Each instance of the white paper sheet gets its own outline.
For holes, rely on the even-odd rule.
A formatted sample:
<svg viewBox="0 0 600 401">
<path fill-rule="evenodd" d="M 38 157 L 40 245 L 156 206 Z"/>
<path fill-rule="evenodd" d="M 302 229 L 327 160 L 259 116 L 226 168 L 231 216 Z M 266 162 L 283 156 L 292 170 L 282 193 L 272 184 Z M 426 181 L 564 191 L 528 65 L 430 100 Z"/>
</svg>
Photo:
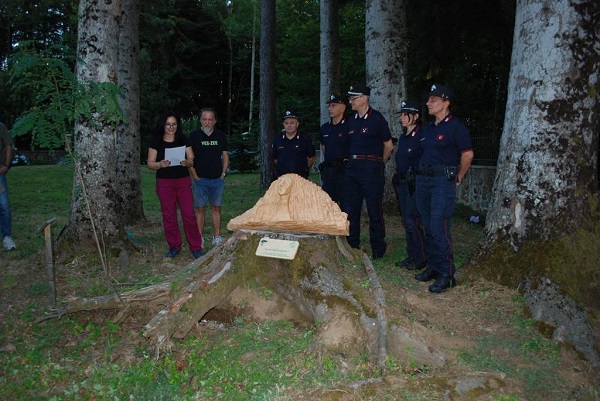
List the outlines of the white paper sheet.
<svg viewBox="0 0 600 401">
<path fill-rule="evenodd" d="M 166 148 L 165 151 L 165 159 L 170 161 L 170 167 L 175 166 L 179 166 L 184 159 L 185 161 L 185 151 L 186 147 L 184 146 L 179 146 L 181 147 L 170 148 Z"/>
</svg>

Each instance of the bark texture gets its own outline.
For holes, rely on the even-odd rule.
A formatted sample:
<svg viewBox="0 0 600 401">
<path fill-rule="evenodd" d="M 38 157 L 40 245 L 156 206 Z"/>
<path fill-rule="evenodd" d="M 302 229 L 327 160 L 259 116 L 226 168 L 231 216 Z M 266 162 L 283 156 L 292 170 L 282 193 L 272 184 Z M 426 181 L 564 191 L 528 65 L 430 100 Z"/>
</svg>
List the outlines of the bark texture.
<svg viewBox="0 0 600 401">
<path fill-rule="evenodd" d="M 118 82 L 122 89 L 120 104 L 126 117 L 126 121 L 118 126 L 116 151 L 117 159 L 117 168 L 116 173 L 120 199 L 117 211 L 120 220 L 126 225 L 133 224 L 144 218 L 141 184 L 140 165 L 140 78 L 139 55 L 140 51 L 139 38 L 140 0 L 122 0 L 121 17 L 120 15 L 118 66 Z"/>
<path fill-rule="evenodd" d="M 276 109 L 275 94 L 276 75 L 275 66 L 275 50 L 276 28 L 275 17 L 276 7 L 275 0 L 263 0 L 261 3 L 260 69 L 260 110 L 259 114 L 260 126 L 260 158 L 261 186 L 268 187 L 273 179 L 274 175 L 274 168 L 272 158 L 272 149 L 273 137 L 276 131 L 275 116 Z"/>
<path fill-rule="evenodd" d="M 114 127 L 109 126 L 101 113 L 96 113 L 92 121 L 76 121 L 74 138 L 75 166 L 73 193 L 70 216 L 66 237 L 80 245 L 92 239 L 92 233 L 89 210 L 93 211 L 94 225 L 101 242 L 105 245 L 117 239 L 122 223 L 115 212 L 120 199 L 116 177 L 117 154 L 115 150 L 116 136 Z M 120 1 L 99 2 L 95 1 L 81 0 L 78 13 L 79 18 L 76 74 L 79 82 L 106 82 L 117 83 L 117 66 Z"/>
<path fill-rule="evenodd" d="M 341 75 L 340 66 L 339 31 L 338 0 L 320 0 L 320 43 L 321 47 L 320 54 L 320 63 L 321 69 L 320 76 L 321 124 L 328 122 L 330 120 L 328 106 L 324 101 L 333 93 L 341 93 L 340 79 Z"/>
<path fill-rule="evenodd" d="M 527 303 L 535 319 L 543 321 L 556 341 L 572 343 L 593 365 L 600 365 L 598 341 L 586 317 L 596 315 L 600 297 L 597 280 L 599 276 L 600 232 L 598 225 L 598 158 L 600 106 L 600 23 L 600 3 L 589 1 L 572 1 L 518 0 L 506 113 L 492 200 L 486 221 L 485 238 L 473 261 L 482 268 L 477 273 L 523 289 Z"/>
<path fill-rule="evenodd" d="M 387 120 L 393 137 L 397 138 L 402 132 L 400 117 L 401 102 L 406 96 L 405 76 L 406 72 L 406 50 L 405 46 L 406 28 L 406 1 L 400 0 L 384 0 L 380 1 L 368 0 L 366 6 L 365 42 L 366 64 L 366 76 L 367 84 L 372 88 L 370 100 L 370 104 L 382 113 Z M 386 183 L 384 195 L 384 207 L 389 208 L 397 208 L 397 203 L 394 190 L 391 184 L 391 179 L 395 172 L 395 162 L 393 154 L 386 166 Z"/>
<path fill-rule="evenodd" d="M 598 19 L 600 7 L 597 2 L 563 0 L 555 2 L 536 0 L 520 0 L 517 6 L 508 98 L 493 198 L 487 218 L 486 229 L 490 241 L 500 238 L 507 238 L 512 249 L 518 250 L 528 238 L 551 238 L 572 231 L 590 218 L 597 189 L 598 132 L 600 113 L 599 93 L 600 87 L 600 39 Z"/>
</svg>

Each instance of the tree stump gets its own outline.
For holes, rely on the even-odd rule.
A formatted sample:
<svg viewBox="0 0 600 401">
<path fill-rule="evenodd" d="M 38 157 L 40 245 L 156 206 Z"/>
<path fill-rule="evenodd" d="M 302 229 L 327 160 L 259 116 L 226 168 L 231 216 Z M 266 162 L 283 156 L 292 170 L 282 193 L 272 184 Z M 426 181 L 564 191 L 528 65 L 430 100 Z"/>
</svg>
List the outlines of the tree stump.
<svg viewBox="0 0 600 401">
<path fill-rule="evenodd" d="M 83 310 L 112 309 L 118 310 L 117 321 L 138 313 L 140 308 L 156 314 L 144 327 L 144 335 L 156 349 L 157 354 L 171 349 L 174 339 L 184 338 L 204 318 L 219 311 L 221 315 L 236 316 L 247 321 L 284 320 L 308 327 L 315 327 L 317 344 L 328 350 L 354 356 L 368 350 L 383 372 L 388 353 L 401 360 L 412 360 L 420 366 L 438 367 L 444 364 L 444 355 L 428 346 L 422 339 L 425 328 L 401 323 L 387 321 L 385 296 L 369 258 L 363 252 L 350 249 L 344 237 L 338 235 L 277 232 L 237 229 L 229 239 L 199 259 L 194 261 L 163 283 L 120 294 L 88 299 L 70 299 L 59 313 L 71 313 Z M 299 242 L 296 256 L 291 260 L 256 255 L 259 242 L 265 238 Z M 291 217 L 289 212 L 277 211 L 278 225 Z M 294 229 L 299 227 L 297 215 L 292 217 Z M 327 226 L 329 222 L 321 220 L 322 225 Z M 290 181 L 283 186 L 289 189 Z"/>
</svg>

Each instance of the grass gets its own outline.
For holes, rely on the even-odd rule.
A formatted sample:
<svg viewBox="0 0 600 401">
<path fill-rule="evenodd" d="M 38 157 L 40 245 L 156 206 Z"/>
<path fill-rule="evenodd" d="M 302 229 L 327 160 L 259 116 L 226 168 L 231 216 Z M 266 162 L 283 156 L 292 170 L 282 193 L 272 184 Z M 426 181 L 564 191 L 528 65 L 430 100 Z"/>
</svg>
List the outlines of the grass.
<svg viewBox="0 0 600 401">
<path fill-rule="evenodd" d="M 111 321 L 112 313 L 84 313 L 36 323 L 48 308 L 43 235 L 36 230 L 46 219 L 57 217 L 52 227 L 55 236 L 67 224 L 70 206 L 72 171 L 70 166 L 29 166 L 14 168 L 8 176 L 17 251 L 0 252 L 0 296 L 3 307 L 0 311 L 0 347 L 14 346 L 13 352 L 0 352 L 0 400 L 258 400 L 341 399 L 349 384 L 376 376 L 376 369 L 366 356 L 349 360 L 342 355 L 330 355 L 312 350 L 315 328 L 299 328 L 287 322 L 249 323 L 240 318 L 225 326 L 203 322 L 202 335 L 190 335 L 177 344 L 175 352 L 157 358 L 139 332 L 144 316 L 132 324 L 117 324 Z M 502 372 L 522 384 L 521 398 L 512 392 L 496 400 L 535 399 L 536 392 L 546 395 L 551 383 L 560 381 L 555 371 L 559 362 L 559 349 L 536 332 L 526 315 L 517 311 L 507 323 L 514 328 L 511 337 L 493 334 L 477 339 L 474 349 L 456 349 L 458 363 L 474 371 Z M 159 282 L 169 273 L 192 260 L 190 255 L 180 255 L 174 263 L 168 263 L 162 258 L 165 248 L 158 200 L 154 190 L 154 173 L 142 167 L 143 200 L 146 220 L 126 229 L 142 245 L 143 251 L 131 257 L 129 271 L 116 274 L 115 282 L 123 288 Z M 77 255 L 70 260 L 58 261 L 56 267 L 61 298 L 70 295 L 89 296 L 108 292 L 96 255 Z M 419 289 L 408 274 L 399 274 L 394 262 L 404 258 L 404 237 L 399 214 L 386 215 L 389 253 L 374 263 L 381 280 L 408 290 Z M 403 376 L 407 386 L 359 395 L 359 399 L 404 400 L 442 399 L 437 388 L 429 382 L 424 387 L 415 387 L 421 380 L 414 372 L 414 360 L 400 361 L 389 358 L 389 372 Z M 263 194 L 258 174 L 232 174 L 227 176 L 223 204 L 223 224 L 251 207 Z M 457 265 L 462 265 L 483 233 L 481 226 L 469 223 L 470 210 L 458 207 L 453 228 Z M 482 288 L 478 296 L 491 304 L 494 300 L 490 289 Z M 479 311 L 472 309 L 465 314 L 471 324 L 477 324 Z M 523 311 L 522 299 L 515 298 L 512 310 Z M 388 306 L 404 310 L 403 302 L 395 301 Z M 362 245 L 368 244 L 367 229 L 363 229 Z M 586 394 L 598 395 L 598 388 L 588 388 Z M 207 227 L 204 234 L 212 235 L 211 228 Z M 497 319 L 507 319 L 499 313 Z"/>
</svg>

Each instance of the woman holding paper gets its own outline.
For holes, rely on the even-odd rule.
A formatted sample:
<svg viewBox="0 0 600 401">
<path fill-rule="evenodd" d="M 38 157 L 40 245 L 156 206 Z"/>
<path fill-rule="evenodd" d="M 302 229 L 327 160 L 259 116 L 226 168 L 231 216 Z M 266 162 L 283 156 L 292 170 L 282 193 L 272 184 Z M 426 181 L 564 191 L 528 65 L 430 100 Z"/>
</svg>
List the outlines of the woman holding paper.
<svg viewBox="0 0 600 401">
<path fill-rule="evenodd" d="M 182 239 L 177 219 L 177 207 L 179 206 L 184 228 L 184 232 L 189 245 L 190 250 L 195 258 L 202 256 L 202 238 L 197 226 L 193 203 L 193 197 L 191 189 L 191 179 L 187 168 L 193 168 L 193 151 L 182 131 L 181 122 L 178 115 L 172 111 L 166 111 L 161 114 L 158 121 L 155 135 L 152 139 L 148 151 L 147 165 L 149 169 L 156 171 L 156 192 L 160 200 L 165 236 L 169 248 L 165 256 L 172 259 L 181 251 Z"/>
</svg>

